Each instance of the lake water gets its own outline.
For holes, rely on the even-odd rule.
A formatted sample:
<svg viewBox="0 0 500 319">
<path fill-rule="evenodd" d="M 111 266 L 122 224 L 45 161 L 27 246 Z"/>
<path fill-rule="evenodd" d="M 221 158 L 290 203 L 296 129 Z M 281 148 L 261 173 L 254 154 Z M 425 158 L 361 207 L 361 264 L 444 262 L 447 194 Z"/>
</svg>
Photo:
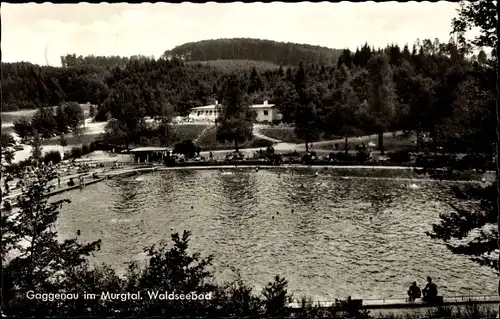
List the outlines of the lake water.
<svg viewBox="0 0 500 319">
<path fill-rule="evenodd" d="M 410 182 L 400 179 L 393 179 L 381 176 L 394 173 L 377 173 L 379 178 L 363 178 L 367 173 L 355 174 L 337 171 L 314 177 L 314 170 L 302 169 L 293 174 L 278 174 L 273 170 L 237 171 L 232 175 L 226 175 L 214 170 L 168 171 L 111 180 L 91 185 L 84 189 L 57 195 L 55 199 L 68 197 L 73 203 L 63 206 L 57 225 L 62 237 L 75 237 L 77 228 L 81 230 L 81 240 L 88 241 L 102 239 L 103 245 L 93 261 L 106 262 L 122 272 L 131 260 L 144 261 L 143 248 L 158 243 L 164 238 L 171 245 L 170 234 L 189 229 L 192 233 L 190 249 L 205 255 L 214 254 L 215 273 L 219 280 L 230 279 L 231 267 L 239 268 L 244 279 L 259 290 L 276 275 L 284 276 L 289 282 L 289 290 L 297 297 L 305 295 L 317 300 L 332 300 L 350 295 L 354 298 L 382 298 L 405 297 L 408 285 L 416 279 L 422 287 L 426 276 L 433 276 L 441 295 L 495 294 L 497 288 L 496 275 L 489 269 L 478 265 L 465 257 L 452 254 L 441 242 L 430 239 L 424 232 L 431 230 L 431 223 L 439 221 L 439 214 L 450 210 L 448 203 L 453 201 L 450 183 L 420 180 L 410 181 L 416 187 L 404 187 Z M 350 179 L 340 178 L 347 173 L 351 175 Z"/>
</svg>

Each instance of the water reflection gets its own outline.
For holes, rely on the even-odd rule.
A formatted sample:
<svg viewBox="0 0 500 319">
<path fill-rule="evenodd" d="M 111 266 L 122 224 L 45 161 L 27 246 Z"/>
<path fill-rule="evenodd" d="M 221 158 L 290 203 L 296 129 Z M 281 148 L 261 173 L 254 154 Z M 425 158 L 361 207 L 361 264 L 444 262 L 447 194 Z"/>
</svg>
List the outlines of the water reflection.
<svg viewBox="0 0 500 319">
<path fill-rule="evenodd" d="M 291 290 L 296 296 L 307 295 L 317 299 L 344 297 L 350 295 L 363 298 L 404 296 L 409 283 L 429 275 L 435 279 L 443 293 L 453 295 L 474 293 L 479 294 L 495 293 L 495 276 L 490 269 L 481 267 L 464 257 L 451 254 L 445 246 L 427 237 L 425 231 L 431 230 L 431 224 L 439 219 L 439 214 L 448 210 L 448 202 L 452 201 L 449 184 L 418 181 L 419 188 L 401 187 L 403 181 L 378 178 L 374 179 L 356 176 L 344 180 L 345 172 L 322 172 L 314 178 L 315 169 L 296 169 L 294 175 L 261 169 L 257 172 L 249 170 L 238 170 L 232 175 L 224 175 L 217 171 L 167 171 L 112 180 L 88 186 L 83 190 L 58 195 L 54 199 L 68 197 L 73 201 L 62 209 L 58 227 L 62 236 L 74 236 L 77 229 L 81 229 L 81 239 L 87 241 L 103 239 L 102 250 L 96 254 L 97 260 L 107 262 L 119 269 L 124 269 L 128 260 L 144 260 L 143 248 L 170 239 L 171 232 L 192 231 L 191 250 L 215 256 L 216 275 L 223 277 L 226 269 L 231 266 L 241 269 L 243 277 L 259 289 L 278 273 L 289 280 Z"/>
</svg>

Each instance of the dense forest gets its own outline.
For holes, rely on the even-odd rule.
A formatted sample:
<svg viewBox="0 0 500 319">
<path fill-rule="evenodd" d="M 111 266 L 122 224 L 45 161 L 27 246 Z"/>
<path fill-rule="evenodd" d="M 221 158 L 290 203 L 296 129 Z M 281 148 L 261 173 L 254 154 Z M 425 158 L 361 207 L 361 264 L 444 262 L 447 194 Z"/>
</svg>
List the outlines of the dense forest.
<svg viewBox="0 0 500 319">
<path fill-rule="evenodd" d="M 260 70 L 250 64 L 247 70 L 240 67 L 236 75 L 242 81 L 249 103 L 258 103 L 267 100 L 278 105 L 286 121 L 294 125 L 303 139 L 311 141 L 319 134 L 350 135 L 356 133 L 372 133 L 394 129 L 422 131 L 449 142 L 457 135 L 474 137 L 474 143 L 460 143 L 465 148 L 490 146 L 494 133 L 494 70 L 484 51 L 471 57 L 466 46 L 451 38 L 447 44 L 429 40 L 417 41 L 411 47 L 394 45 L 375 50 L 366 44 L 354 52 L 343 49 L 335 64 L 299 62 L 298 66 L 279 67 Z M 154 59 L 142 56 L 128 59 L 96 57 L 76 58 L 69 55 L 63 58 L 67 66 L 62 68 L 44 67 L 27 63 L 2 63 L 3 110 L 52 106 L 71 101 L 82 103 L 89 102 L 98 106 L 96 113 L 96 120 L 123 119 L 129 129 L 137 127 L 132 117 L 186 115 L 191 107 L 210 104 L 215 100 L 223 101 L 224 86 L 231 74 L 219 66 L 225 62 L 221 59 L 218 65 L 182 61 L 178 57 Z M 388 95 L 384 97 L 378 95 L 379 90 L 386 90 Z M 477 88 L 484 94 L 476 94 Z M 469 112 L 470 108 L 478 112 Z"/>
<path fill-rule="evenodd" d="M 323 65 L 336 63 L 337 59 L 340 54 L 340 50 L 323 47 L 304 44 L 290 43 L 280 42 L 267 40 L 244 38 L 235 38 L 233 39 L 225 39 L 207 40 L 183 44 L 165 52 L 163 56 L 166 58 L 178 58 L 184 61 L 205 61 L 221 59 L 252 60 L 270 62 L 279 65 L 297 65 L 301 62 L 308 64 L 314 63 Z"/>
</svg>

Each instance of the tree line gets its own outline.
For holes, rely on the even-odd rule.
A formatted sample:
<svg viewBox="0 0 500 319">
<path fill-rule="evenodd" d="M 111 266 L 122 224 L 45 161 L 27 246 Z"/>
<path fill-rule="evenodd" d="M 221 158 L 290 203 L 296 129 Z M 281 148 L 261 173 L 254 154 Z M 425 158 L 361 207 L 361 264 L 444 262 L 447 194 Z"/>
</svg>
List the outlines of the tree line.
<svg viewBox="0 0 500 319">
<path fill-rule="evenodd" d="M 110 56 L 97 56 L 93 55 L 87 56 L 76 56 L 76 54 L 68 54 L 61 57 L 61 64 L 63 68 L 68 68 L 87 65 L 92 65 L 105 68 L 122 67 L 122 68 L 126 66 L 128 62 L 137 60 L 142 61 L 150 59 L 153 59 L 153 57 L 149 57 L 142 55 L 135 55 L 130 57 Z"/>
</svg>

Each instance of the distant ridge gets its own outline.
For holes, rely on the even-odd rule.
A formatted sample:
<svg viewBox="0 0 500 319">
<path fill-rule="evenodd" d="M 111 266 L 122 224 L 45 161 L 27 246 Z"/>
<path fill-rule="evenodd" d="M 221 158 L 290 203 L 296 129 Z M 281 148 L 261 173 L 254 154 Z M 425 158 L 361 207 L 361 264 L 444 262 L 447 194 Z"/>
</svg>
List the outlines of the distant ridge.
<svg viewBox="0 0 500 319">
<path fill-rule="evenodd" d="M 186 43 L 166 51 L 163 56 L 166 58 L 177 58 L 186 62 L 193 61 L 236 60 L 242 60 L 263 61 L 279 65 L 297 65 L 302 61 L 308 64 L 319 64 L 324 65 L 335 64 L 342 51 L 343 50 L 305 44 L 289 43 L 258 39 L 246 38 L 235 38 L 231 39 L 224 39 L 206 40 L 195 42 Z"/>
</svg>

